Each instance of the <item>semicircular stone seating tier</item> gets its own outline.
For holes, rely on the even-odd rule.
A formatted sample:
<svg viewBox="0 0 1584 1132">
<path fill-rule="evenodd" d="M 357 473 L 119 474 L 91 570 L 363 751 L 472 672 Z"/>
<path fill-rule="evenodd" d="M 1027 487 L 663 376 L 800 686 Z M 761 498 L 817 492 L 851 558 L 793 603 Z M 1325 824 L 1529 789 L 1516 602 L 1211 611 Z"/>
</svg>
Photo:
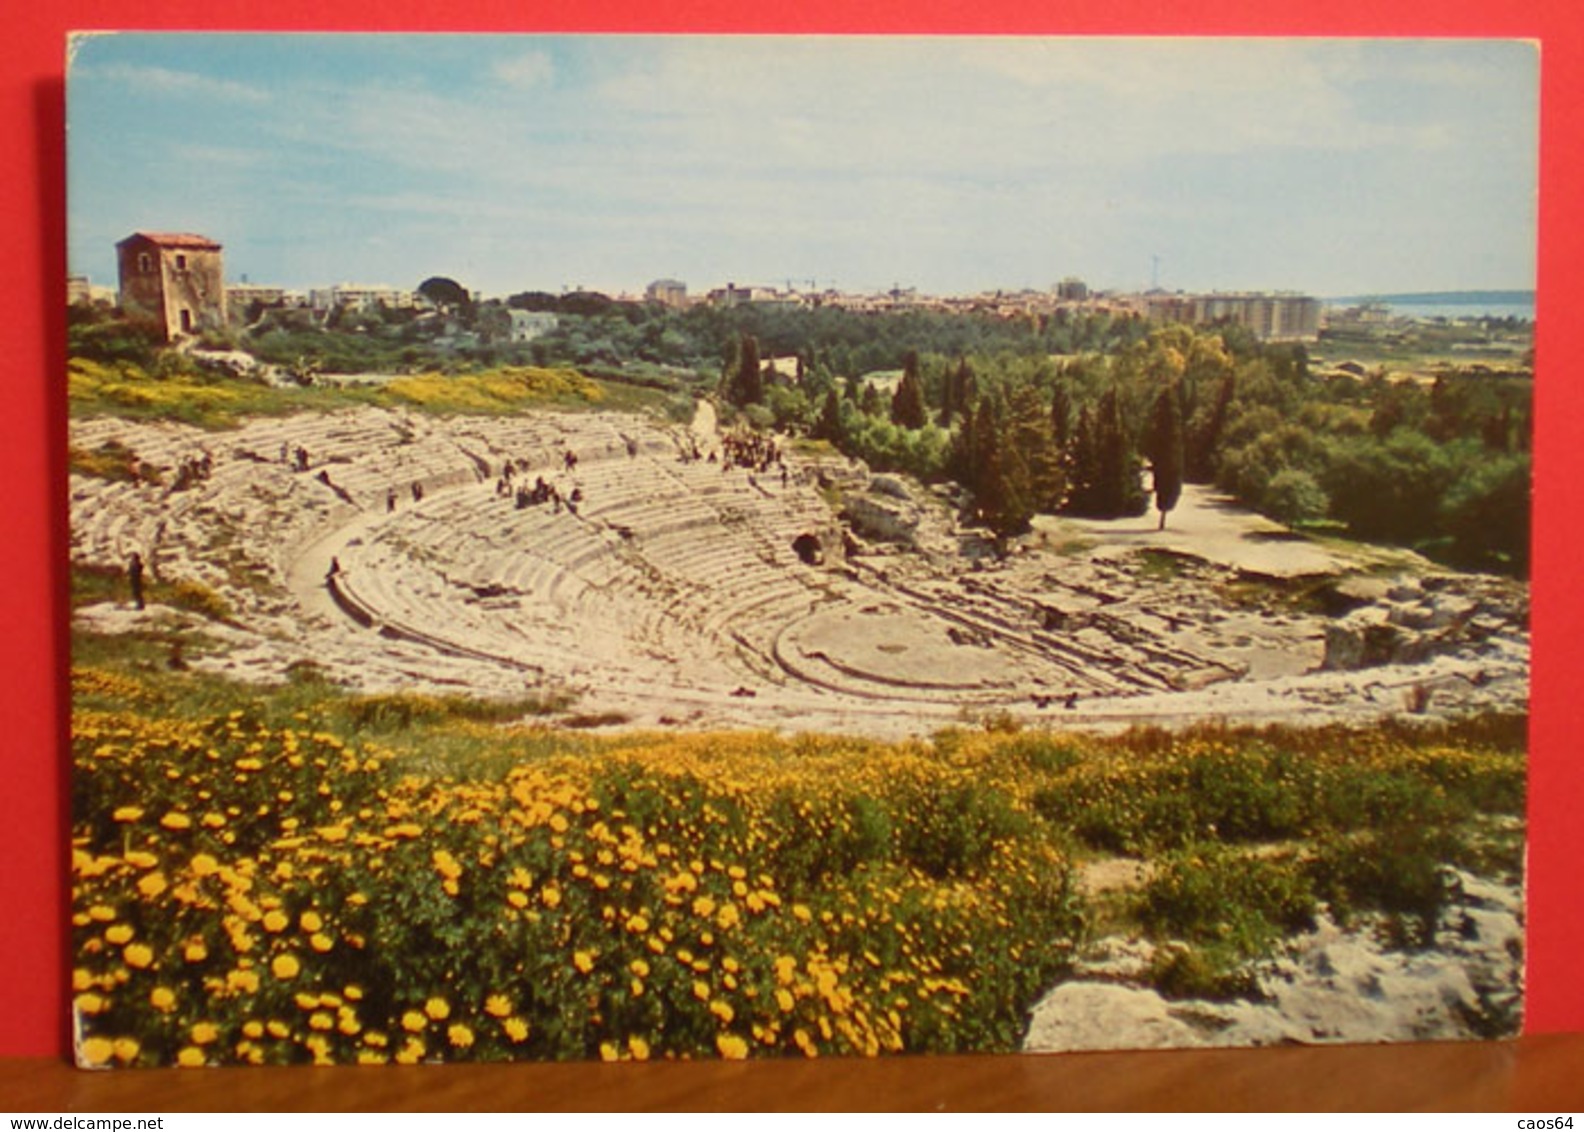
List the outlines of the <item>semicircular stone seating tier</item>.
<svg viewBox="0 0 1584 1132">
<path fill-rule="evenodd" d="M 1039 631 L 1016 601 L 951 582 L 909 584 L 840 557 L 841 532 L 824 498 L 792 457 L 787 478 L 682 458 L 692 447 L 682 429 L 628 413 L 545 413 L 503 418 L 436 418 L 396 410 L 364 409 L 248 421 L 233 431 L 211 432 L 169 422 L 72 421 L 71 447 L 89 453 L 112 442 L 137 456 L 142 482 L 71 476 L 73 563 L 119 569 L 136 550 L 159 576 L 192 578 L 217 589 L 240 615 L 305 616 L 306 588 L 331 595 L 371 650 L 429 651 L 448 662 L 483 662 L 570 681 L 727 692 L 774 687 L 785 697 L 944 704 L 987 703 L 1030 694 L 1131 693 L 1165 685 L 1146 665 Z M 513 491 L 542 477 L 575 506 L 517 506 Z M 827 566 L 807 565 L 792 544 L 810 533 L 826 548 Z M 179 487 L 178 468 L 204 456 L 210 469 L 201 481 Z"/>
</svg>

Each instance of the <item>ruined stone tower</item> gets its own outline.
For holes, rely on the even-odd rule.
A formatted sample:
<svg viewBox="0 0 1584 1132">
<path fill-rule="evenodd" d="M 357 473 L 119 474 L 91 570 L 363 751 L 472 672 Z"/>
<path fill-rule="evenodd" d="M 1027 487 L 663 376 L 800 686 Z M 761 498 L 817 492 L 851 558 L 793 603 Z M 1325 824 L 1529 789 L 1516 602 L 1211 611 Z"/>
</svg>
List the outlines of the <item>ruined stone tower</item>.
<svg viewBox="0 0 1584 1132">
<path fill-rule="evenodd" d="M 227 323 L 221 245 L 205 237 L 186 233 L 137 232 L 117 244 L 121 306 L 128 314 L 151 319 L 161 327 L 167 342 L 208 329 L 222 329 Z"/>
</svg>

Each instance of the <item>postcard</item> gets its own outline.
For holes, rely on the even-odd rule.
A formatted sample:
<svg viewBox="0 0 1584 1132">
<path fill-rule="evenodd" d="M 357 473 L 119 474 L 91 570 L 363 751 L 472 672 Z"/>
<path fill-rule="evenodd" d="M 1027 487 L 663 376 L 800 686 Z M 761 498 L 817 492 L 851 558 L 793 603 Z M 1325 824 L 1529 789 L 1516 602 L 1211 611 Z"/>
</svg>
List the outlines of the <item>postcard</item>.
<svg viewBox="0 0 1584 1132">
<path fill-rule="evenodd" d="M 74 37 L 68 86 L 73 1022 L 82 1067 L 850 1056 L 1509 1037 L 1522 1025 L 1538 49 L 1516 41 L 161 34 Z"/>
</svg>

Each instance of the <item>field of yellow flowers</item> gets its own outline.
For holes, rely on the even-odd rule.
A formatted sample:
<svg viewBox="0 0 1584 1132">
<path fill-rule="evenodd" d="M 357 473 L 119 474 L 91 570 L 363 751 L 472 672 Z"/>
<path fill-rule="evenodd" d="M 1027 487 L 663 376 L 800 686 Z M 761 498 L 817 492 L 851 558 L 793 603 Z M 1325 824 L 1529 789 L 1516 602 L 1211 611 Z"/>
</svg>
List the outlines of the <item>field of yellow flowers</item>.
<svg viewBox="0 0 1584 1132">
<path fill-rule="evenodd" d="M 318 710 L 237 691 L 222 711 L 175 707 L 166 676 L 86 664 L 74 670 L 73 983 L 81 1061 L 94 1065 L 419 1062 L 476 1059 L 802 1056 L 1017 1049 L 1032 1002 L 1062 978 L 1099 914 L 1131 916 L 1139 929 L 1249 956 L 1326 904 L 1424 914 L 1445 859 L 1490 851 L 1472 831 L 1494 814 L 1522 814 L 1523 721 L 1497 720 L 1437 731 L 1139 733 L 1117 739 L 956 731 L 909 744 L 749 734 L 586 736 L 464 718 L 421 696 L 386 701 L 375 714 L 328 690 Z M 1121 909 L 1089 907 L 1076 882 L 1083 861 L 1117 853 L 1159 861 L 1155 880 Z M 1396 851 L 1424 860 L 1424 892 L 1372 886 L 1366 867 Z M 1242 847 L 1305 846 L 1250 862 Z"/>
</svg>

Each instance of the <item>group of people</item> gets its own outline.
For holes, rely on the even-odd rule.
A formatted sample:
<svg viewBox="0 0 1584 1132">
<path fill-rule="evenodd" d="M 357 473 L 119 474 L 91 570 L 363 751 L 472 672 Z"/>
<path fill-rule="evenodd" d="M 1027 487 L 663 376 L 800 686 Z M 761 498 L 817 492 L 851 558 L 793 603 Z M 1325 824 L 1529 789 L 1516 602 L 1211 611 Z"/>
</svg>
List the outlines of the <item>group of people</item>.
<svg viewBox="0 0 1584 1132">
<path fill-rule="evenodd" d="M 519 485 L 513 494 L 516 509 L 521 510 L 549 503 L 558 515 L 564 505 L 571 514 L 576 515 L 584 497 L 581 487 L 575 485 L 570 493 L 563 496 L 558 487 L 539 476 L 533 486 Z M 507 494 L 512 490 L 508 487 L 503 491 L 498 484 L 497 494 Z"/>
<path fill-rule="evenodd" d="M 581 487 L 575 485 L 570 493 L 563 494 L 556 484 L 547 481 L 543 474 L 538 475 L 531 487 L 526 484 L 526 475 L 530 468 L 528 460 L 515 460 L 508 458 L 496 483 L 496 496 L 512 498 L 516 509 L 521 510 L 549 503 L 557 515 L 564 507 L 575 516 L 584 497 Z M 564 452 L 562 459 L 563 468 L 570 474 L 577 468 L 578 458 L 575 452 L 569 449 Z"/>
<path fill-rule="evenodd" d="M 213 460 L 210 452 L 204 451 L 200 456 L 184 459 L 178 467 L 175 479 L 170 490 L 173 492 L 185 490 L 209 479 L 213 470 Z M 140 472 L 134 467 L 134 479 L 140 481 Z"/>
<path fill-rule="evenodd" d="M 286 441 L 282 441 L 280 448 L 280 456 L 281 462 L 291 467 L 294 471 L 303 472 L 308 471 L 311 465 L 310 454 L 304 446 L 299 445 L 294 448 Z"/>
<path fill-rule="evenodd" d="M 410 491 L 412 499 L 415 504 L 421 502 L 424 497 L 424 489 L 421 481 L 415 481 L 411 484 Z M 395 512 L 397 503 L 397 490 L 393 487 L 388 487 L 386 497 L 387 513 Z"/>
<path fill-rule="evenodd" d="M 778 445 L 774 437 L 754 431 L 743 431 L 725 433 L 721 439 L 724 451 L 723 470 L 729 470 L 734 467 L 743 467 L 759 474 L 765 474 L 774 466 L 779 465 L 785 473 L 786 466 Z"/>
</svg>

